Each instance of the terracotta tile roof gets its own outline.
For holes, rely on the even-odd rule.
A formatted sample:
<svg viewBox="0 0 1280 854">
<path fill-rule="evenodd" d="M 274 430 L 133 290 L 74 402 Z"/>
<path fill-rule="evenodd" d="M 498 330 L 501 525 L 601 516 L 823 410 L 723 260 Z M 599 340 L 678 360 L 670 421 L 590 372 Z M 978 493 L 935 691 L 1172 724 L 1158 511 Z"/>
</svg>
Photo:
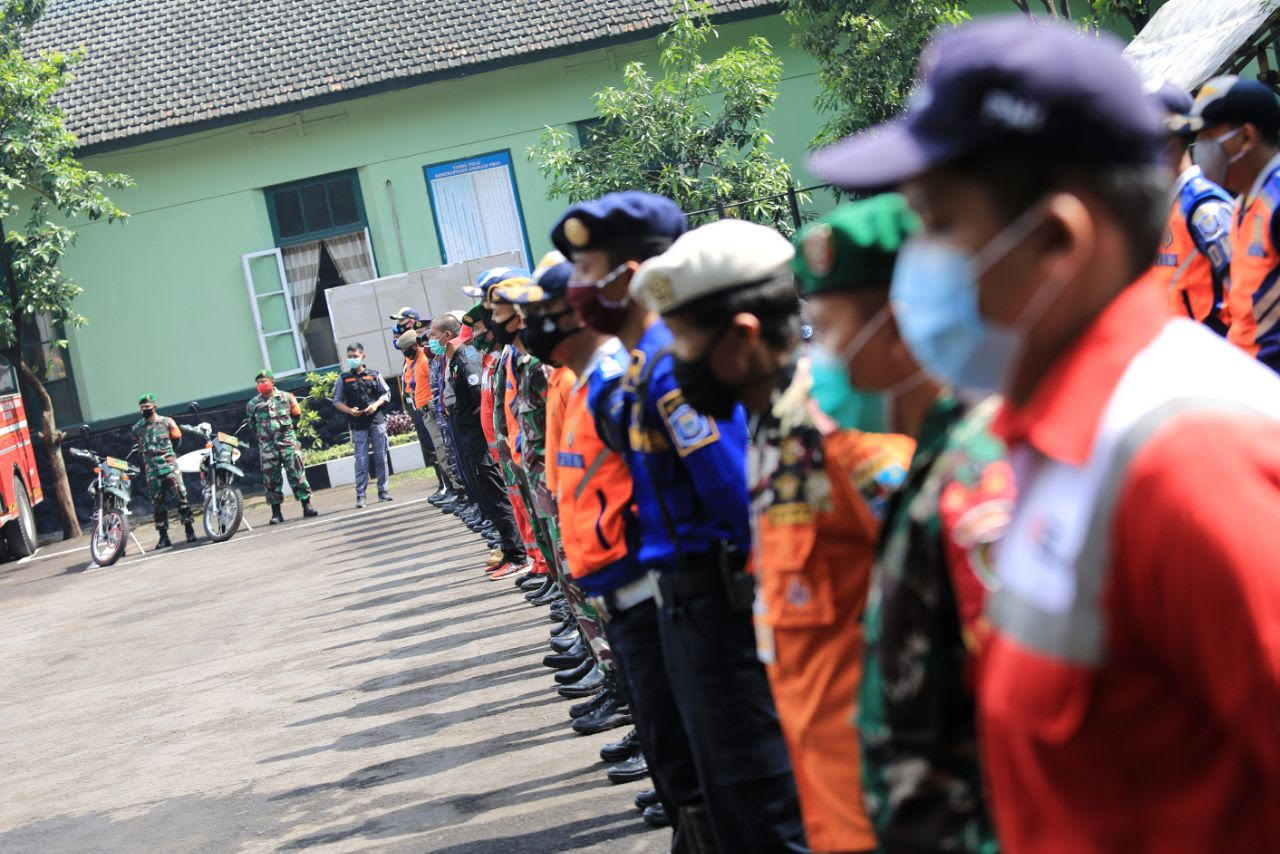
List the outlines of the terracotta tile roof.
<svg viewBox="0 0 1280 854">
<path fill-rule="evenodd" d="M 27 49 L 88 50 L 72 84 L 58 97 L 83 147 L 206 125 L 310 101 L 477 71 L 654 31 L 671 20 L 671 0 L 510 0 L 501 3 L 482 0 L 87 0 L 52 0 L 43 19 L 26 39 Z M 764 0 L 714 0 L 718 15 L 764 13 L 778 5 Z"/>
</svg>

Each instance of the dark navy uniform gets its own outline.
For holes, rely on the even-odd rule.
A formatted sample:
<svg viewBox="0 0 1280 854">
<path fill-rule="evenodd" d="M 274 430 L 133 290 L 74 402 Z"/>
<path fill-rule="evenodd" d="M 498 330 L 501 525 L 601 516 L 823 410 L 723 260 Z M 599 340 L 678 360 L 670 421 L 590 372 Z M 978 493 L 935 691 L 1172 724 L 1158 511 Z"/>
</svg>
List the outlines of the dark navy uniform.
<svg viewBox="0 0 1280 854">
<path fill-rule="evenodd" d="M 674 379 L 669 330 L 660 320 L 646 331 L 635 348 L 622 390 L 628 457 L 642 529 L 641 563 L 654 571 L 659 594 L 659 629 L 669 678 L 690 743 L 720 851 L 807 851 L 791 767 L 765 672 L 757 656 L 751 610 L 754 583 L 746 568 L 751 541 L 746 474 L 747 427 L 741 407 L 729 421 L 702 416 L 685 400 Z"/>
</svg>

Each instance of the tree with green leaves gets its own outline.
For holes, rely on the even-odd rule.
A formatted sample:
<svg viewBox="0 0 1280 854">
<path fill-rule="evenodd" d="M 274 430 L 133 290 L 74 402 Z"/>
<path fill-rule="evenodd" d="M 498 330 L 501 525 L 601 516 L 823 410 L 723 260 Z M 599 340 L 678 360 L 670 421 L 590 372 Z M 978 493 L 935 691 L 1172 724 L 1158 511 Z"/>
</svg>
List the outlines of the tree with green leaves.
<svg viewBox="0 0 1280 854">
<path fill-rule="evenodd" d="M 1104 24 L 1118 18 L 1126 21 L 1135 35 L 1144 28 L 1158 8 L 1163 5 L 1164 0 L 1081 0 L 1076 7 L 1081 11 L 1083 24 L 1093 29 L 1098 29 Z M 1020 11 L 1033 17 L 1039 14 L 1052 18 L 1072 20 L 1075 14 L 1070 0 L 1010 0 Z"/>
<path fill-rule="evenodd" d="M 784 15 L 796 29 L 795 44 L 817 59 L 819 91 L 814 103 L 820 112 L 830 116 L 810 145 L 816 148 L 890 119 L 904 108 L 923 46 L 938 29 L 966 20 L 962 0 L 783 0 Z"/>
<path fill-rule="evenodd" d="M 0 219 L 2 223 L 4 288 L 0 296 L 0 349 L 16 367 L 22 384 L 42 406 L 38 436 L 47 451 L 54 477 L 53 489 L 61 515 L 64 535 L 70 539 L 80 534 L 60 446 L 65 436 L 58 428 L 52 401 L 38 372 L 29 364 L 23 340 L 24 328 L 33 327 L 36 317 L 46 317 L 58 328 L 82 325 L 86 320 L 73 309 L 74 300 L 82 291 L 58 265 L 74 241 L 76 220 L 119 222 L 128 216 L 106 196 L 106 189 L 130 186 L 132 181 L 123 175 L 98 173 L 84 168 L 75 157 L 76 139 L 65 127 L 63 114 L 54 101 L 81 55 L 51 52 L 24 57 L 20 40 L 44 11 L 45 0 L 3 0 L 0 4 Z"/>
<path fill-rule="evenodd" d="M 711 5 L 705 2 L 676 2 L 676 20 L 660 38 L 662 78 L 655 79 L 640 61 L 627 64 L 620 87 L 609 86 L 594 96 L 597 117 L 584 144 L 578 146 L 564 128 L 548 127 L 529 155 L 549 180 L 548 197 L 575 202 L 626 189 L 641 189 L 668 196 L 690 213 L 738 201 L 727 212 L 743 219 L 774 225 L 788 234 L 793 228 L 786 195 L 791 177 L 789 164 L 770 153 L 772 139 L 763 124 L 775 101 L 783 67 L 766 39 L 758 36 L 710 61 L 703 54 L 717 34 L 710 21 Z"/>
</svg>

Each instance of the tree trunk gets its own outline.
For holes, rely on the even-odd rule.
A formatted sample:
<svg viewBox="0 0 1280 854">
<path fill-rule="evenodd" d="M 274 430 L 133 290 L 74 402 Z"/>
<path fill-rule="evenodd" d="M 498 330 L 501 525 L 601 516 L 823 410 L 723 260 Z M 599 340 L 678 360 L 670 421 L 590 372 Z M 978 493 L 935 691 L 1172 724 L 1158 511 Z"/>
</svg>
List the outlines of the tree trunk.
<svg viewBox="0 0 1280 854">
<path fill-rule="evenodd" d="M 60 449 L 64 435 L 58 430 L 52 401 L 41 379 L 18 354 L 12 353 L 11 358 L 23 380 L 34 390 L 42 406 L 39 436 L 46 450 L 53 475 L 53 492 L 62 520 L 64 540 L 72 540 L 81 537 L 81 530 L 72 498 L 71 490 L 64 460 Z"/>
</svg>

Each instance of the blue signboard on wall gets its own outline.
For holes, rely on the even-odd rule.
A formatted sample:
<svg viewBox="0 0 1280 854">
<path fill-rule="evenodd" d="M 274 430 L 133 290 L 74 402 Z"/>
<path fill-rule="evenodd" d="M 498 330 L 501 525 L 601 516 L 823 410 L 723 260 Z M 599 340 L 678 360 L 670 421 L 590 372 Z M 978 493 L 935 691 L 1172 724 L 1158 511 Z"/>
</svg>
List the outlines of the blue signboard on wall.
<svg viewBox="0 0 1280 854">
<path fill-rule="evenodd" d="M 517 250 L 529 265 L 529 246 L 509 151 L 502 151 L 424 167 L 428 192 L 444 263 L 455 263 Z"/>
</svg>

